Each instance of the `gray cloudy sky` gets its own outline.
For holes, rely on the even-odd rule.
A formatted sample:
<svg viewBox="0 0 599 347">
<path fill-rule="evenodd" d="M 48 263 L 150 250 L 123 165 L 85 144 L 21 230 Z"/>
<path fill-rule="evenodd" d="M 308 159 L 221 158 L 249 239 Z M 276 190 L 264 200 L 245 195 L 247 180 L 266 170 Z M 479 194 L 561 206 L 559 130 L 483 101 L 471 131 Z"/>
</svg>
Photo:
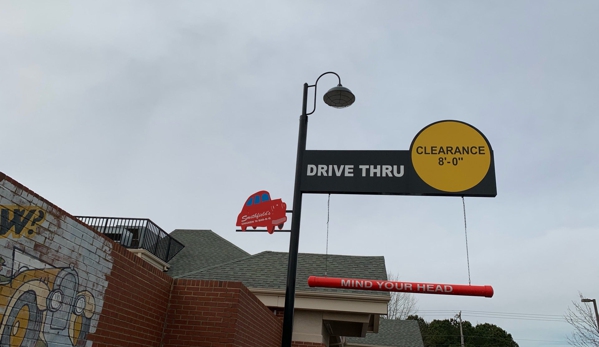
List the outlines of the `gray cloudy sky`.
<svg viewBox="0 0 599 347">
<path fill-rule="evenodd" d="M 521 346 L 563 346 L 571 328 L 564 322 L 539 320 L 563 314 L 578 292 L 599 300 L 599 278 L 596 248 L 599 240 L 599 63 L 599 1 L 564 1 L 204 1 L 2 2 L 0 13 L 0 67 L 1 170 L 74 215 L 148 217 L 168 231 L 178 228 L 211 229 L 251 253 L 288 250 L 289 234 L 235 233 L 235 220 L 247 196 L 264 188 L 291 205 L 298 128 L 303 82 L 312 84 L 320 74 L 333 69 L 356 95 L 356 104 L 344 110 L 331 109 L 321 102 L 322 93 L 337 83 L 332 76 L 321 78 L 316 113 L 309 120 L 308 149 L 407 150 L 414 136 L 426 125 L 445 118 L 469 122 L 484 133 L 494 148 L 498 191 L 497 198 L 466 198 L 472 284 L 493 284 L 496 293 L 493 299 L 418 295 L 420 313 L 425 319 L 448 318 L 463 309 L 465 320 L 494 323 L 510 332 Z M 468 284 L 461 198 L 332 195 L 330 208 L 329 253 L 356 255 L 384 255 L 388 270 L 399 274 L 400 280 Z M 299 251 L 325 253 L 326 243 L 327 195 L 305 195 Z M 499 312 L 544 315 L 532 320 L 496 318 Z"/>
</svg>

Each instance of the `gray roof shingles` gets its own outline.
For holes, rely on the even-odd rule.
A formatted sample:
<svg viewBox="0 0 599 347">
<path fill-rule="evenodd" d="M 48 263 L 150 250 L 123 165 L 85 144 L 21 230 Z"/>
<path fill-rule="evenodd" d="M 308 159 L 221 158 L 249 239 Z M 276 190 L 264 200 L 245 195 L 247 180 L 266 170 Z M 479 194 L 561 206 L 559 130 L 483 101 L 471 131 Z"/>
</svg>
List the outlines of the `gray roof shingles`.
<svg viewBox="0 0 599 347">
<path fill-rule="evenodd" d="M 243 282 L 246 287 L 260 289 L 285 290 L 287 273 L 288 253 L 267 251 L 251 255 L 210 230 L 175 230 L 170 235 L 185 245 L 184 249 L 171 260 L 168 273 L 174 278 L 203 279 Z M 322 276 L 382 280 L 387 280 L 384 256 L 354 256 L 299 253 L 298 260 L 296 291 L 365 294 L 389 297 L 389 292 L 367 291 L 328 288 L 310 288 L 307 283 L 308 276 Z M 393 321 L 382 319 L 378 334 L 369 334 L 364 338 L 349 338 L 356 343 L 383 346 L 401 346 L 396 343 L 397 337 L 401 335 L 402 347 L 424 347 L 416 321 Z"/>
<path fill-rule="evenodd" d="M 422 338 L 417 321 L 413 320 L 392 320 L 381 318 L 378 333 L 367 333 L 365 338 L 350 337 L 346 339 L 351 347 L 352 344 L 378 346 L 401 347 L 424 347 Z"/>
<path fill-rule="evenodd" d="M 217 234 L 210 230 L 188 230 L 176 229 L 169 235 L 186 246 L 169 262 L 170 268 L 167 273 L 175 278 L 183 274 L 200 269 L 209 267 L 249 256 L 250 254 L 221 237 Z"/>
<path fill-rule="evenodd" d="M 308 277 L 312 275 L 319 276 L 324 276 L 326 272 L 329 277 L 363 278 L 368 279 L 386 279 L 386 270 L 383 256 L 355 256 L 300 253 L 298 257 L 296 291 L 365 294 L 389 296 L 388 292 L 368 292 L 364 291 L 328 288 L 310 288 L 307 283 Z M 174 277 L 193 279 L 207 279 L 229 281 L 242 281 L 248 288 L 264 289 L 285 290 L 287 273 L 288 253 L 265 251 L 258 254 L 230 261 L 226 263 L 194 271 Z"/>
</svg>

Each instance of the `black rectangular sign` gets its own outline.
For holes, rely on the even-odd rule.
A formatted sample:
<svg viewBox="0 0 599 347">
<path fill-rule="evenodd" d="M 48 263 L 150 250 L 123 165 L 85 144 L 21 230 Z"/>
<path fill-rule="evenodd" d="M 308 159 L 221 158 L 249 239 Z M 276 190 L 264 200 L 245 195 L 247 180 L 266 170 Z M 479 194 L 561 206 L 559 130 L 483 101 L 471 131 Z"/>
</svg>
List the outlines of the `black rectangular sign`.
<svg viewBox="0 0 599 347">
<path fill-rule="evenodd" d="M 409 151 L 367 151 L 341 151 L 309 150 L 304 153 L 302 173 L 301 192 L 306 193 L 367 194 L 400 195 L 470 196 L 491 197 L 496 196 L 494 164 L 492 159 L 488 173 L 479 184 L 467 190 L 458 192 L 449 192 L 436 189 L 425 183 L 417 174 L 413 167 Z"/>
</svg>

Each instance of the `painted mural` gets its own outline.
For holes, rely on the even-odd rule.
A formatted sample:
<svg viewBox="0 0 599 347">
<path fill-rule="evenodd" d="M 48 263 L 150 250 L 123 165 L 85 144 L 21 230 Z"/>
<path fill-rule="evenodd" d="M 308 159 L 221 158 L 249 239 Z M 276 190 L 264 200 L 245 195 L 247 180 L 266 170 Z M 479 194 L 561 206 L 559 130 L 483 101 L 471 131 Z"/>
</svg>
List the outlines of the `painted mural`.
<svg viewBox="0 0 599 347">
<path fill-rule="evenodd" d="M 0 298 L 0 304 L 5 310 L 0 327 L 0 346 L 84 346 L 86 337 L 89 332 L 91 319 L 95 311 L 95 300 L 90 291 L 79 289 L 79 275 L 72 267 L 56 268 L 37 259 L 15 248 L 13 254 L 11 276 L 3 278 L 0 287 L 3 294 Z"/>
<path fill-rule="evenodd" d="M 103 297 L 107 284 L 106 277 L 112 269 L 111 244 L 63 213 L 49 206 L 45 209 L 39 206 L 48 206 L 29 195 L 25 201 L 31 205 L 24 205 L 22 192 L 12 189 L 0 189 L 0 203 L 8 203 L 0 207 L 0 347 L 76 347 L 91 346 L 93 341 L 88 341 L 88 334 L 95 332 L 103 302 Z M 7 184 L 4 180 L 0 188 Z"/>
</svg>

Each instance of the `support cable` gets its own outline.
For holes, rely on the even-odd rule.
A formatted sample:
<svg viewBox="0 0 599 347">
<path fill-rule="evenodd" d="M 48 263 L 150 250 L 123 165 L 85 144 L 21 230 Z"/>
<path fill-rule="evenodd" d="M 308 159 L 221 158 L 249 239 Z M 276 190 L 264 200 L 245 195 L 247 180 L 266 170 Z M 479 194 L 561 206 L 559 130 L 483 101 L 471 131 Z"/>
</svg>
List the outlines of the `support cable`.
<svg viewBox="0 0 599 347">
<path fill-rule="evenodd" d="M 462 197 L 463 212 L 464 222 L 465 239 L 466 249 L 467 262 L 468 274 L 468 282 L 470 286 L 471 284 L 470 266 L 469 259 L 468 241 L 467 232 L 467 224 L 466 213 L 465 200 L 463 195 Z"/>
<path fill-rule="evenodd" d="M 328 252 L 329 234 L 329 230 L 330 210 L 330 200 L 331 194 L 328 194 L 327 209 L 327 223 L 326 232 L 327 230 L 326 237 L 326 244 L 325 263 L 325 276 L 328 276 Z"/>
</svg>

